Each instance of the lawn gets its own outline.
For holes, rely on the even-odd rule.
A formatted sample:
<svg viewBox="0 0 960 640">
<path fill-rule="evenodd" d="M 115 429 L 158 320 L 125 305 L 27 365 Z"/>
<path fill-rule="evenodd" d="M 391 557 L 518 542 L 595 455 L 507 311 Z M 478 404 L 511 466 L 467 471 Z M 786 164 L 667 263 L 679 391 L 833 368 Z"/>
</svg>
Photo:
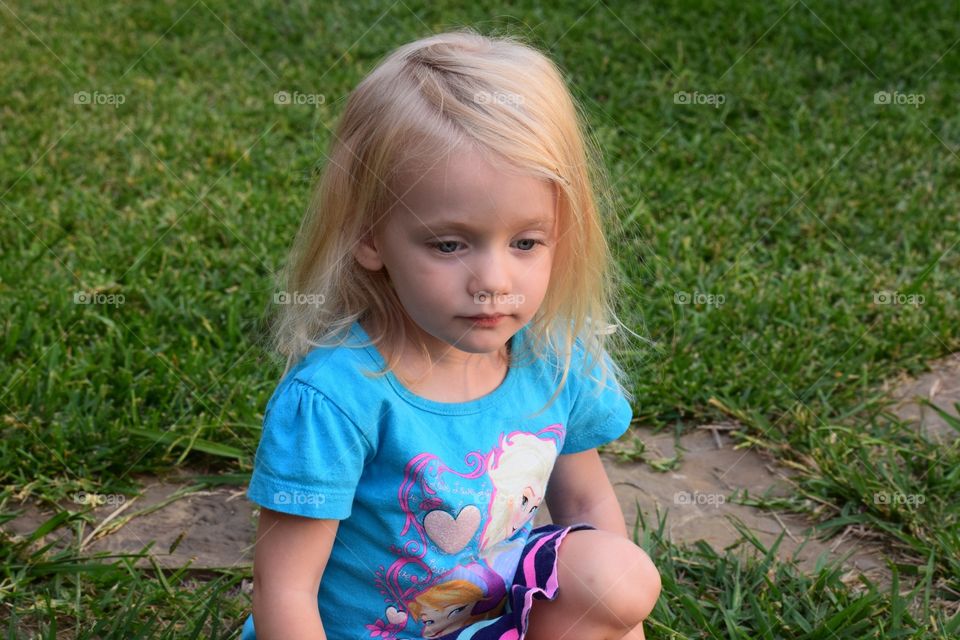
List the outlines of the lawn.
<svg viewBox="0 0 960 640">
<path fill-rule="evenodd" d="M 265 405 L 283 367 L 266 349 L 265 323 L 283 260 L 347 94 L 388 50 L 428 33 L 469 25 L 487 34 L 518 34 L 556 59 L 586 114 L 609 174 L 609 209 L 621 224 L 611 237 L 622 275 L 621 318 L 638 336 L 616 354 L 630 374 L 639 424 L 685 429 L 713 420 L 734 418 L 744 426 L 736 436 L 802 471 L 796 498 L 774 505 L 812 514 L 828 533 L 859 524 L 884 538 L 909 589 L 884 589 L 850 580 L 829 566 L 810 576 L 772 557 L 746 562 L 731 551 L 676 547 L 651 519 L 635 533 L 663 572 L 665 589 L 649 624 L 649 638 L 953 638 L 960 635 L 960 448 L 930 445 L 886 412 L 880 384 L 960 349 L 960 191 L 960 49 L 956 6 L 941 3 L 713 2 L 496 2 L 230 3 L 212 0 L 135 3 L 2 1 L 0 5 L 0 314 L 3 320 L 0 402 L 0 521 L 12 518 L 23 498 L 40 500 L 59 514 L 36 534 L 83 526 L 88 509 L 69 500 L 78 492 L 134 494 L 133 474 L 190 466 L 241 484 L 248 477 Z M 92 559 L 75 550 L 57 552 L 5 536 L 0 556 L 0 619 L 10 638 L 228 637 L 237 631 L 250 602 L 237 588 L 250 571 L 238 568 L 215 576 L 134 568 L 132 558 Z M 878 504 L 878 491 L 926 496 L 922 504 Z M 278 91 L 310 99 L 277 100 Z"/>
</svg>

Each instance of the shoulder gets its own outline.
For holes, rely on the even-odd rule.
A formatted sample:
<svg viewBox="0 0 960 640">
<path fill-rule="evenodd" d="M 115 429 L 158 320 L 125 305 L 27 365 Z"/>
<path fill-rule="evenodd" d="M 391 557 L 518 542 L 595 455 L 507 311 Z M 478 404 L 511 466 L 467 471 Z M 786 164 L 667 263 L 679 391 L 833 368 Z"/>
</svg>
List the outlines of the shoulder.
<svg viewBox="0 0 960 640">
<path fill-rule="evenodd" d="M 385 397 L 385 378 L 371 376 L 377 369 L 376 363 L 363 346 L 357 346 L 358 342 L 351 333 L 344 344 L 318 347 L 306 354 L 281 380 L 267 406 L 267 414 L 277 405 L 292 397 L 309 397 L 314 404 L 322 403 L 326 407 L 339 413 L 345 419 L 366 431 L 371 430 L 376 423 L 376 409 L 379 404 L 378 397 Z"/>
<path fill-rule="evenodd" d="M 362 342 L 358 334 L 352 331 L 343 338 L 342 344 L 317 347 L 310 351 L 288 374 L 295 380 L 317 389 L 332 399 L 344 393 L 357 393 L 363 387 L 383 378 L 375 378 L 370 375 L 378 370 L 378 364 L 369 351 L 375 347 Z"/>
<path fill-rule="evenodd" d="M 626 431 L 633 416 L 632 408 L 618 379 L 620 371 L 607 352 L 601 348 L 599 355 L 593 354 L 581 339 L 577 338 L 572 349 L 567 382 L 571 407 L 567 425 L 567 437 L 562 453 L 566 454 L 580 452 L 609 442 L 619 437 Z"/>
<path fill-rule="evenodd" d="M 591 356 L 582 338 L 577 335 L 569 351 L 569 362 L 566 353 L 562 353 L 558 347 L 547 346 L 539 355 L 538 367 L 543 375 L 552 376 L 558 383 L 563 375 L 565 367 L 567 375 L 565 385 L 568 393 L 574 396 L 579 395 L 584 389 L 597 386 L 604 367 L 596 357 Z M 608 354 L 603 350 L 602 357 L 607 364 L 611 362 Z M 616 387 L 615 382 L 608 377 L 606 384 Z"/>
</svg>

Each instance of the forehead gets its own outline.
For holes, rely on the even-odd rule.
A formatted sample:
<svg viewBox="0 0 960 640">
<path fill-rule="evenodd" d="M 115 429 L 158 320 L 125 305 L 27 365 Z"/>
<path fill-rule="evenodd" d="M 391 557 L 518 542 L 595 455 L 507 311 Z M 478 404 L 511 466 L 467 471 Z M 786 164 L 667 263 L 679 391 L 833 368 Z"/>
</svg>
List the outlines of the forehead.
<svg viewBox="0 0 960 640">
<path fill-rule="evenodd" d="M 470 225 L 479 224 L 486 220 L 500 221 L 506 224 L 535 221 L 548 226 L 555 220 L 557 191 L 550 181 L 521 173 L 519 169 L 503 162 L 492 162 L 474 150 L 454 151 L 445 157 L 404 167 L 400 172 L 392 188 L 398 199 L 394 209 L 412 224 L 450 222 Z"/>
</svg>

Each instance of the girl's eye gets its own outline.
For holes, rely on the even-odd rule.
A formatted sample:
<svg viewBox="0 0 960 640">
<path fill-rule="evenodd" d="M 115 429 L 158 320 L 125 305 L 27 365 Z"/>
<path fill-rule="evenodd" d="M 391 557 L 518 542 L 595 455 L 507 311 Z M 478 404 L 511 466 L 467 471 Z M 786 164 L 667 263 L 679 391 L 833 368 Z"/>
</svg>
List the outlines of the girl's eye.
<svg viewBox="0 0 960 640">
<path fill-rule="evenodd" d="M 464 605 L 453 610 L 448 614 L 448 618 L 453 616 L 454 615 L 462 612 L 466 607 L 466 605 Z"/>
<path fill-rule="evenodd" d="M 429 243 L 431 247 L 436 249 L 442 253 L 453 253 L 457 247 L 460 243 L 456 241 L 436 241 L 438 242 Z"/>
<path fill-rule="evenodd" d="M 538 240 L 530 238 L 522 239 L 517 242 L 519 248 L 524 249 L 528 251 L 533 249 L 538 244 L 542 244 L 542 242 Z M 525 246 L 520 246 L 522 242 Z"/>
<path fill-rule="evenodd" d="M 441 253 L 447 254 L 455 252 L 461 243 L 458 241 L 446 240 L 448 241 L 439 241 L 433 242 L 428 245 Z M 542 241 L 531 238 L 517 240 L 516 245 L 525 252 L 531 251 L 539 244 L 544 244 Z"/>
</svg>

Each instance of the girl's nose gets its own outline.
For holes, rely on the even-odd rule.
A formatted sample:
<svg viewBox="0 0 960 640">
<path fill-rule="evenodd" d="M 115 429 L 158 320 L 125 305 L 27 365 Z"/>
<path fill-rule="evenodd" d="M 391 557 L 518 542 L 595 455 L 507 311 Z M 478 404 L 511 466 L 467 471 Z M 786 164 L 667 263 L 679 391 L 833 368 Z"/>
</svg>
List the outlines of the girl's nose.
<svg viewBox="0 0 960 640">
<path fill-rule="evenodd" d="M 475 297 L 483 293 L 493 296 L 499 294 L 507 294 L 510 290 L 510 280 L 506 257 L 499 255 L 495 252 L 486 253 L 481 259 L 474 262 L 471 266 L 472 273 L 470 294 Z"/>
</svg>

